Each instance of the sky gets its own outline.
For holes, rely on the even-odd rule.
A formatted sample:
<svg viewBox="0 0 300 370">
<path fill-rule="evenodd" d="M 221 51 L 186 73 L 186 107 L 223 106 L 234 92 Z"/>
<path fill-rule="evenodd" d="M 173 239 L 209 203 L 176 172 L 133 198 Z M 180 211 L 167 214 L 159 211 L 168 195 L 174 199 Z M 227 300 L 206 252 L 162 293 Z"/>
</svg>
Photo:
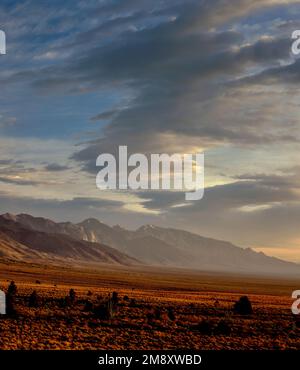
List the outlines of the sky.
<svg viewBox="0 0 300 370">
<path fill-rule="evenodd" d="M 22 1 L 0 0 L 0 29 L 6 32 L 8 54 L 0 56 L 0 212 L 27 213 L 60 221 L 79 221 L 92 216 L 108 224 L 134 228 L 147 224 L 185 229 L 202 235 L 225 240 L 288 260 L 300 262 L 300 120 L 300 60 L 291 53 L 292 32 L 300 28 L 300 1 L 286 0 L 71 0 L 62 1 L 32 0 Z M 131 153 L 205 153 L 205 194 L 203 200 L 185 203 L 182 191 L 100 191 L 95 185 L 97 156 L 102 153 L 115 153 L 119 145 L 127 145 Z"/>
</svg>

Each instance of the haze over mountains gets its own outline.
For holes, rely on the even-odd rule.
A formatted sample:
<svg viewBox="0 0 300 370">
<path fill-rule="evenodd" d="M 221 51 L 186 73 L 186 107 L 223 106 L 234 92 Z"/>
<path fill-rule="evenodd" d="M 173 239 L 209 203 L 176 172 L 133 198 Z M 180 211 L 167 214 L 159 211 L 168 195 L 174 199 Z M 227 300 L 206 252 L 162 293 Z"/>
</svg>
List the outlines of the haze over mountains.
<svg viewBox="0 0 300 370">
<path fill-rule="evenodd" d="M 176 267 L 208 271 L 214 271 L 238 273 L 273 274 L 284 274 L 289 275 L 300 274 L 300 266 L 294 263 L 286 262 L 254 251 L 250 249 L 243 249 L 228 242 L 207 238 L 182 230 L 163 228 L 150 225 L 143 226 L 134 231 L 127 230 L 119 226 L 111 227 L 95 219 L 88 219 L 78 224 L 74 224 L 69 222 L 59 223 L 46 219 L 23 214 L 17 215 L 5 214 L 0 217 L 0 257 L 12 260 L 27 261 L 43 260 L 56 261 L 68 260 L 77 262 L 110 263 L 124 265 L 144 264 L 157 266 Z"/>
</svg>

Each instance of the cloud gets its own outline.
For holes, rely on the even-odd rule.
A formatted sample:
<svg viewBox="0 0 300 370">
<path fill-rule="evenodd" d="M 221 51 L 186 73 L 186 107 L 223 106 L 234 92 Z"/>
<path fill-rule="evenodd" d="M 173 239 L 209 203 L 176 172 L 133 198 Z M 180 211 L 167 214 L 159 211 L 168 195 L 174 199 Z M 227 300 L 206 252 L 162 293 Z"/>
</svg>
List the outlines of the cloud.
<svg viewBox="0 0 300 370">
<path fill-rule="evenodd" d="M 17 118 L 15 117 L 6 117 L 0 114 L 0 128 L 3 128 L 15 126 L 17 122 Z"/>
<path fill-rule="evenodd" d="M 275 0 L 159 0 L 67 1 L 63 3 L 55 0 L 42 5 L 29 1 L 17 6 L 0 3 L 0 21 L 9 36 L 9 52 L 3 60 L 0 76 L 2 90 L 1 101 L 4 113 L 0 120 L 1 135 L 0 144 L 1 188 L 3 192 L 1 206 L 12 212 L 26 212 L 65 220 L 92 217 L 102 218 L 107 222 L 136 226 L 147 222 L 187 229 L 245 245 L 267 247 L 299 246 L 297 224 L 299 217 L 299 173 L 296 167 L 299 150 L 299 61 L 290 56 L 290 32 L 297 24 L 300 13 L 299 1 Z M 106 152 L 117 153 L 118 145 L 128 145 L 129 152 L 154 153 L 193 153 L 206 150 L 208 187 L 202 201 L 183 205 L 184 195 L 179 192 L 144 192 L 117 194 L 105 193 L 106 200 L 97 199 L 95 185 L 95 162 L 98 155 Z M 18 125 L 4 123 L 7 117 L 16 118 Z M 88 121 L 96 122 L 91 131 L 85 134 Z M 74 148 L 75 136 L 80 138 L 80 145 Z"/>
<path fill-rule="evenodd" d="M 0 166 L 6 166 L 11 164 L 14 163 L 13 159 L 2 159 L 4 160 L 0 160 Z"/>
<path fill-rule="evenodd" d="M 61 165 L 56 163 L 52 163 L 50 164 L 49 164 L 45 166 L 45 170 L 51 172 L 56 172 L 65 171 L 69 169 L 71 167 L 69 167 L 65 165 Z"/>
<path fill-rule="evenodd" d="M 136 194 L 145 200 L 144 206 L 153 209 L 159 209 L 162 211 L 173 213 L 181 212 L 186 213 L 195 211 L 201 213 L 209 212 L 216 215 L 233 210 L 239 210 L 246 206 L 252 206 L 255 211 L 255 205 L 259 211 L 260 206 L 270 205 L 271 206 L 281 203 L 296 202 L 300 201 L 300 193 L 295 190 L 300 190 L 299 182 L 299 178 L 292 177 L 259 175 L 238 176 L 244 181 L 237 181 L 222 185 L 213 186 L 206 188 L 204 198 L 200 201 L 196 202 L 186 203 L 186 207 L 174 208 L 174 206 L 184 204 L 184 193 L 180 192 L 154 191 L 140 192 Z"/>
<path fill-rule="evenodd" d="M 142 1 L 136 9 L 136 3 L 121 4 L 117 2 L 107 3 L 99 7 L 99 13 L 109 14 L 113 18 L 88 30 L 88 37 L 81 32 L 76 36 L 85 38 L 84 52 L 64 63 L 34 70 L 23 71 L 11 76 L 8 81 L 30 80 L 34 87 L 48 93 L 55 92 L 63 93 L 115 89 L 131 96 L 128 105 L 116 111 L 109 110 L 94 116 L 92 120 L 109 120 L 108 124 L 97 134 L 100 137 L 74 156 L 77 160 L 86 162 L 85 167 L 90 168 L 100 150 L 106 152 L 122 143 L 130 145 L 137 152 L 143 142 L 150 150 L 161 142 L 160 150 L 170 150 L 166 137 L 172 136 L 172 141 L 182 142 L 184 147 L 195 148 L 194 141 L 198 141 L 198 147 L 209 147 L 226 143 L 239 144 L 259 144 L 264 141 L 292 141 L 296 138 L 280 132 L 269 136 L 270 125 L 262 132 L 249 128 L 245 117 L 234 110 L 236 99 L 232 95 L 232 88 L 228 87 L 228 82 L 241 78 L 251 70 L 256 70 L 256 75 L 262 69 L 268 70 L 281 61 L 289 58 L 290 40 L 257 35 L 254 40 L 247 40 L 239 28 L 239 18 L 256 11 L 280 5 L 287 5 L 286 1 L 249 1 L 168 2 L 155 2 L 150 6 Z M 98 34 L 99 28 L 103 31 L 113 23 L 122 27 L 122 21 L 118 23 L 121 17 L 144 22 L 142 27 L 115 34 L 105 42 L 99 41 L 95 45 L 94 40 L 99 40 Z M 224 113 L 224 107 L 219 105 L 223 96 L 233 111 Z M 160 21 L 150 22 L 152 16 L 161 16 Z M 247 104 L 247 94 L 245 98 L 239 104 Z M 220 114 L 221 120 L 215 117 L 216 110 Z M 80 50 L 73 44 L 73 50 Z M 148 20 L 144 21 L 147 13 Z M 91 157 L 87 158 L 89 152 Z"/>
<path fill-rule="evenodd" d="M 46 184 L 45 182 L 39 181 L 30 180 L 22 178 L 18 176 L 14 177 L 6 177 L 0 176 L 0 182 L 8 184 L 20 185 L 31 186 L 35 186 L 39 185 Z"/>
<path fill-rule="evenodd" d="M 112 225 L 118 223 L 118 222 L 128 227 L 132 227 L 137 224 L 138 220 L 141 220 L 141 214 L 130 211 L 124 207 L 124 202 L 120 201 L 89 197 L 76 197 L 68 199 L 50 199 L 38 197 L 26 196 L 19 197 L 6 192 L 0 191 L 0 201 L 2 210 L 16 214 L 25 212 L 34 215 L 53 219 L 59 221 L 66 221 L 79 222 L 86 218 L 93 217 Z M 146 221 L 153 221 L 153 216 L 149 216 L 142 218 Z"/>
<path fill-rule="evenodd" d="M 111 110 L 107 111 L 100 113 L 95 116 L 91 118 L 91 122 L 92 121 L 107 120 L 112 118 L 119 112 L 116 110 Z"/>
<path fill-rule="evenodd" d="M 173 192 L 157 191 L 141 192 L 137 195 L 142 199 L 145 208 L 160 210 L 159 225 L 181 228 L 207 236 L 225 240 L 230 240 L 242 246 L 263 247 L 265 251 L 269 248 L 286 248 L 286 259 L 292 255 L 296 256 L 299 249 L 299 241 L 298 222 L 300 215 L 300 174 L 299 167 L 279 169 L 278 174 L 247 174 L 238 176 L 238 180 L 231 183 L 206 188 L 204 198 L 198 202 L 185 203 L 182 192 Z"/>
</svg>

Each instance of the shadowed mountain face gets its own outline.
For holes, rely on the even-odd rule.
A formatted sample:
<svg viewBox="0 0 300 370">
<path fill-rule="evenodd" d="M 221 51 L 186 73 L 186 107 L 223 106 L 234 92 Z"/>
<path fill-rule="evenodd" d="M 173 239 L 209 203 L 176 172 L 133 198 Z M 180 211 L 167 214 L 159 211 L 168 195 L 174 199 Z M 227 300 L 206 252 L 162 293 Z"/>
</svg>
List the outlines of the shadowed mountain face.
<svg viewBox="0 0 300 370">
<path fill-rule="evenodd" d="M 36 230 L 32 227 L 26 226 L 18 222 L 17 218 L 6 215 L 4 217 L 0 216 L 0 257 L 7 260 L 11 260 L 33 262 L 45 262 L 49 261 L 58 262 L 67 262 L 65 261 L 80 263 L 80 262 L 101 263 L 124 265 L 130 265 L 140 263 L 135 259 L 130 257 L 108 246 L 98 243 L 94 243 L 83 240 L 74 238 L 67 234 L 55 233 Z M 55 224 L 45 219 L 45 224 L 49 223 L 50 227 Z"/>
<path fill-rule="evenodd" d="M 150 225 L 144 226 L 134 231 L 125 230 L 119 226 L 111 227 L 102 223 L 95 219 L 88 219 L 79 224 L 65 223 L 58 223 L 45 219 L 22 214 L 16 216 L 7 214 L 0 217 L 0 230 L 17 242 L 31 247 L 35 253 L 51 253 L 51 255 L 85 260 L 93 262 L 98 259 L 110 262 L 124 263 L 124 257 L 128 264 L 136 259 L 145 264 L 159 266 L 178 267 L 201 270 L 240 273 L 269 274 L 284 274 L 289 275 L 300 274 L 300 265 L 283 261 L 254 251 L 250 249 L 243 249 L 228 242 L 207 238 L 181 230 L 163 228 Z M 113 256 L 108 257 L 108 249 L 103 256 L 105 248 L 102 244 L 111 246 L 110 251 L 114 251 Z M 11 233 L 4 229 L 5 223 L 10 223 Z M 22 226 L 23 232 L 14 230 L 17 224 L 17 230 Z M 118 258 L 115 253 L 119 253 Z"/>
</svg>

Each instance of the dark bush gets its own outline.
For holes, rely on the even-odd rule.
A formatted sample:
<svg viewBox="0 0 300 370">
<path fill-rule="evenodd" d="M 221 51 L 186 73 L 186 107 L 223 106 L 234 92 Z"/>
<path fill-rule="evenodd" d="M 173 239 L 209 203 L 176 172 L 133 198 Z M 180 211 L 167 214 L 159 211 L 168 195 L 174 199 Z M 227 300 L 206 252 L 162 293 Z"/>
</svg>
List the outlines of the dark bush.
<svg viewBox="0 0 300 370">
<path fill-rule="evenodd" d="M 17 287 L 14 281 L 12 281 L 9 286 L 7 292 L 7 294 L 14 296 L 17 294 Z"/>
<path fill-rule="evenodd" d="M 221 335 L 230 335 L 232 330 L 232 329 L 229 322 L 225 320 L 220 320 L 215 329 L 215 333 Z"/>
<path fill-rule="evenodd" d="M 74 304 L 76 300 L 76 293 L 74 289 L 70 289 L 69 294 L 69 296 L 71 304 Z"/>
<path fill-rule="evenodd" d="M 35 308 L 39 307 L 40 303 L 40 299 L 35 289 L 31 294 L 29 298 L 29 307 L 33 307 Z"/>
<path fill-rule="evenodd" d="M 132 298 L 130 301 L 129 306 L 132 307 L 137 307 L 137 305 L 136 300 Z"/>
<path fill-rule="evenodd" d="M 154 316 L 156 320 L 160 320 L 162 316 L 162 313 L 160 309 L 158 308 L 157 307 L 154 311 Z"/>
<path fill-rule="evenodd" d="M 6 314 L 9 316 L 15 316 L 17 313 L 15 306 L 16 302 L 15 299 L 15 295 L 10 294 L 12 293 L 7 293 L 6 298 Z"/>
<path fill-rule="evenodd" d="M 17 287 L 13 280 L 8 287 L 7 293 L 6 296 L 6 314 L 9 316 L 15 316 L 17 313 L 15 305 L 16 305 L 16 301 Z"/>
<path fill-rule="evenodd" d="M 109 299 L 109 301 L 103 304 L 99 305 L 94 308 L 93 312 L 96 318 L 103 320 L 109 320 L 113 318 L 113 311 L 111 302 Z"/>
<path fill-rule="evenodd" d="M 174 312 L 172 308 L 169 308 L 167 312 L 168 316 L 168 317 L 171 321 L 175 321 L 176 317 Z"/>
<path fill-rule="evenodd" d="M 252 305 L 248 297 L 247 296 L 243 296 L 235 303 L 233 308 L 235 313 L 242 315 L 251 315 L 253 312 Z"/>
<path fill-rule="evenodd" d="M 213 322 L 208 320 L 202 320 L 197 326 L 197 330 L 202 334 L 207 335 L 211 335 L 213 334 L 214 326 Z"/>
<path fill-rule="evenodd" d="M 300 319 L 299 315 L 294 315 L 294 327 L 296 328 L 300 328 Z"/>
<path fill-rule="evenodd" d="M 148 312 L 146 315 L 148 323 L 152 323 L 155 318 L 154 314 L 152 313 L 154 312 Z"/>
<path fill-rule="evenodd" d="M 116 306 L 117 306 L 119 301 L 118 294 L 117 292 L 113 292 L 112 295 L 111 300 L 113 305 Z"/>
<path fill-rule="evenodd" d="M 63 308 L 68 307 L 70 307 L 72 304 L 70 297 L 71 296 L 66 296 L 65 298 L 61 298 L 59 301 L 59 306 Z"/>
<path fill-rule="evenodd" d="M 93 311 L 94 307 L 93 303 L 89 300 L 88 300 L 85 302 L 84 311 L 89 312 Z"/>
</svg>

